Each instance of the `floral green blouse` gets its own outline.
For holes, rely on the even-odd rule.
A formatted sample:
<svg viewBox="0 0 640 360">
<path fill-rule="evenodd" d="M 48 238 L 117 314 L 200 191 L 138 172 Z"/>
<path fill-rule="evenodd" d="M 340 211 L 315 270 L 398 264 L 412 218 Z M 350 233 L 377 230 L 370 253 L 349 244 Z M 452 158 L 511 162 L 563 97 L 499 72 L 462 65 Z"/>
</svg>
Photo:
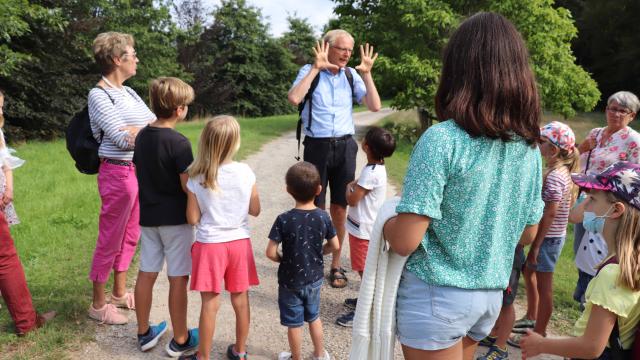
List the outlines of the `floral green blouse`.
<svg viewBox="0 0 640 360">
<path fill-rule="evenodd" d="M 544 205 L 541 196 L 542 179 L 541 156 L 537 147 L 528 145 L 523 139 L 505 141 L 483 137 L 474 138 L 450 119 L 431 127 L 421 137 L 413 150 L 405 178 L 401 201 L 395 210 L 399 213 L 414 213 L 431 218 L 431 223 L 420 245 L 408 260 L 406 268 L 428 284 L 473 289 L 506 289 L 511 270 L 515 248 L 525 226 L 539 223 Z"/>
</svg>

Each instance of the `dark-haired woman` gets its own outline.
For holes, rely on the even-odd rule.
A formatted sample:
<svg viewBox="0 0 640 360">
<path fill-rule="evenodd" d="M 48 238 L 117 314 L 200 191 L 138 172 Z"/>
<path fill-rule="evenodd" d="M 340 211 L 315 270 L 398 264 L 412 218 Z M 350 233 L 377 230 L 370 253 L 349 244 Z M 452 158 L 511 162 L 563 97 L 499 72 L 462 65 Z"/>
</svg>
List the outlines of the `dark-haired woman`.
<svg viewBox="0 0 640 360">
<path fill-rule="evenodd" d="M 488 335 L 500 311 L 503 291 L 507 286 L 517 242 L 530 242 L 535 234 L 544 204 L 541 198 L 541 157 L 536 145 L 539 135 L 540 102 L 524 41 L 513 25 L 502 16 L 492 13 L 478 13 L 463 22 L 450 39 L 445 49 L 440 83 L 436 96 L 436 110 L 440 123 L 427 130 L 419 140 L 412 154 L 405 179 L 402 198 L 397 208 L 398 216 L 388 221 L 384 228 L 384 233 L 393 250 L 401 255 L 410 255 L 399 285 L 396 310 L 398 334 L 406 359 L 472 359 L 478 341 Z"/>
</svg>

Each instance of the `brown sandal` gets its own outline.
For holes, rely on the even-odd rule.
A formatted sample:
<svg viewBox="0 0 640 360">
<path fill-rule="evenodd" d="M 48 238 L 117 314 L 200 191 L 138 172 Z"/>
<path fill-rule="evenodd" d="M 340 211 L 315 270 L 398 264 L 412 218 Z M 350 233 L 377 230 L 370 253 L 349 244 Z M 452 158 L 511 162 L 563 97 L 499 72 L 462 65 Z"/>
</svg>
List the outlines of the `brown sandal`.
<svg viewBox="0 0 640 360">
<path fill-rule="evenodd" d="M 335 269 L 331 269 L 329 276 L 330 286 L 334 288 L 343 288 L 347 286 L 348 280 L 346 276 L 346 270 L 342 268 L 333 268 Z"/>
</svg>

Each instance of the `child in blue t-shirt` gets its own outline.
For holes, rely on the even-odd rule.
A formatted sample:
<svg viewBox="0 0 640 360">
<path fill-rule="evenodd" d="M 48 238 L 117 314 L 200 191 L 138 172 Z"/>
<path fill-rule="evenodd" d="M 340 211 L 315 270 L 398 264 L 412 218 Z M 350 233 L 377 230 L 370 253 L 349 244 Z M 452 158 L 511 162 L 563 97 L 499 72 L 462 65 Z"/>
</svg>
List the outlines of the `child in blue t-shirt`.
<svg viewBox="0 0 640 360">
<path fill-rule="evenodd" d="M 278 303 L 280 310 L 280 320 L 282 325 L 288 327 L 288 335 L 290 352 L 282 352 L 279 356 L 279 360 L 292 359 L 301 359 L 302 327 L 305 322 L 309 323 L 309 328 L 314 348 L 314 359 L 330 360 L 329 355 L 323 347 L 322 323 L 319 317 L 320 301 L 320 291 L 323 281 L 323 256 L 339 249 L 340 245 L 335 230 L 327 213 L 314 205 L 314 199 L 321 191 L 320 176 L 315 166 L 307 162 L 299 162 L 289 169 L 285 178 L 288 192 L 295 200 L 295 208 L 281 214 L 276 219 L 270 232 L 266 254 L 268 258 L 280 264 L 278 271 Z M 282 244 L 282 254 L 278 253 L 278 244 Z M 325 238 L 327 242 L 323 245 Z"/>
</svg>

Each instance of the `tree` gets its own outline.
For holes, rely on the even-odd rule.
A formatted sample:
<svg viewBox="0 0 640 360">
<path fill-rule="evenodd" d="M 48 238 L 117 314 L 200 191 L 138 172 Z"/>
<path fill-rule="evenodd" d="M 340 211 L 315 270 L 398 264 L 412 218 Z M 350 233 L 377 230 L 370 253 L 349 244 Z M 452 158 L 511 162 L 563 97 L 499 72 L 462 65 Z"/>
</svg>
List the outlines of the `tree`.
<svg viewBox="0 0 640 360">
<path fill-rule="evenodd" d="M 45 14 L 56 14 L 60 20 L 43 19 L 39 16 L 31 16 L 28 10 L 22 18 L 25 28 L 11 36 L 5 45 L 10 52 L 27 56 L 29 60 L 21 62 L 8 73 L 0 75 L 0 86 L 7 91 L 7 136 L 13 140 L 24 138 L 52 138 L 60 136 L 72 115 L 86 104 L 87 93 L 99 78 L 99 72 L 94 63 L 91 51 L 92 41 L 99 32 L 114 30 L 133 34 L 136 40 L 136 49 L 141 60 L 137 75 L 128 82 L 141 96 L 146 97 L 148 80 L 153 77 L 174 75 L 189 78 L 176 62 L 175 40 L 177 31 L 171 20 L 167 7 L 161 3 L 154 5 L 152 1 L 62 0 L 53 2 L 32 0 L 28 5 Z"/>
<path fill-rule="evenodd" d="M 280 40 L 281 44 L 293 54 L 295 64 L 300 66 L 311 63 L 314 61 L 313 49 L 317 40 L 312 27 L 306 19 L 297 18 L 295 15 L 286 17 L 289 24 L 289 30 L 283 34 Z"/>
<path fill-rule="evenodd" d="M 177 49 L 178 55 L 177 60 L 189 73 L 193 73 L 193 60 L 195 56 L 198 42 L 205 28 L 207 21 L 207 10 L 201 0 L 183 0 L 178 4 L 174 4 L 174 11 L 176 14 L 176 22 L 182 31 L 178 34 L 177 41 Z"/>
<path fill-rule="evenodd" d="M 197 95 L 193 106 L 195 113 L 231 113 L 243 116 L 260 116 L 288 113 L 293 110 L 288 103 L 286 94 L 295 72 L 295 67 L 291 60 L 291 55 L 273 39 L 268 34 L 267 27 L 261 20 L 261 14 L 258 9 L 247 5 L 245 0 L 226 0 L 213 11 L 213 23 L 205 29 L 196 46 L 192 66 L 195 77 L 194 86 Z"/>
<path fill-rule="evenodd" d="M 640 65 L 637 61 L 640 57 L 640 24 L 636 19 L 636 15 L 640 10 L 640 2 L 633 0 L 608 1 L 600 0 L 558 0 L 559 5 L 567 7 L 575 17 L 579 35 L 573 42 L 573 47 L 579 63 L 592 73 L 604 96 L 602 100 L 614 93 L 621 90 L 628 90 L 640 95 Z"/>
<path fill-rule="evenodd" d="M 207 10 L 202 1 L 203 0 L 183 0 L 178 3 L 173 3 L 173 8 L 176 15 L 176 22 L 182 29 L 190 29 L 196 27 L 202 27 L 206 24 Z"/>
<path fill-rule="evenodd" d="M 523 35 L 531 53 L 532 64 L 540 86 L 543 105 L 549 110 L 568 116 L 574 115 L 576 111 L 586 111 L 592 109 L 599 96 L 596 84 L 583 69 L 577 66 L 569 45 L 576 32 L 568 12 L 563 9 L 553 9 L 553 0 L 408 0 L 404 1 L 382 0 L 334 0 L 337 4 L 334 12 L 340 16 L 337 21 L 330 23 L 330 27 L 343 27 L 353 32 L 357 43 L 366 41 L 375 45 L 380 54 L 376 79 L 383 91 L 383 95 L 395 93 L 392 105 L 401 109 L 418 108 L 422 125 L 425 129 L 435 117 L 433 101 L 438 82 L 441 64 L 440 55 L 448 36 L 465 16 L 482 10 L 489 10 L 499 12 L 514 22 Z"/>
<path fill-rule="evenodd" d="M 65 24 L 57 11 L 47 11 L 47 9 L 38 5 L 30 4 L 28 0 L 10 0 L 0 2 L 0 65 L 0 76 L 8 76 L 25 62 L 31 59 L 30 54 L 12 49 L 8 44 L 15 38 L 31 33 L 30 23 L 37 23 L 41 26 L 57 27 L 61 27 Z"/>
</svg>

